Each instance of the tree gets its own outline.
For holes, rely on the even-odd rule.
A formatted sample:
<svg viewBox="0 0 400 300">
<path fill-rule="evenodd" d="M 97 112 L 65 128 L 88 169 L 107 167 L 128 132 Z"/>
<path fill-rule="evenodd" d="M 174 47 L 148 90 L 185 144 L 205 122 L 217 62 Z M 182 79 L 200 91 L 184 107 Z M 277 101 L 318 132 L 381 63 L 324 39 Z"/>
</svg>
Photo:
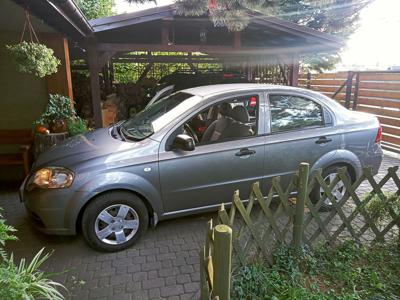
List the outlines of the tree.
<svg viewBox="0 0 400 300">
<path fill-rule="evenodd" d="M 114 14 L 113 8 L 114 4 L 114 0 L 75 0 L 76 3 L 88 20 L 89 19 L 93 19 L 105 17 L 110 16 Z"/>
<path fill-rule="evenodd" d="M 266 15 L 273 15 L 310 28 L 346 38 L 355 30 L 361 9 L 371 2 L 371 0 L 176 0 L 178 7 L 178 14 L 189 16 L 195 16 L 204 15 L 208 13 L 212 21 L 219 26 L 225 26 L 231 31 L 241 31 L 247 26 L 250 20 L 246 12 L 249 9 L 254 9 L 260 11 Z M 303 58 L 303 66 L 320 71 L 331 68 L 341 59 L 337 53 L 327 53 L 329 54 Z"/>
<path fill-rule="evenodd" d="M 357 28 L 360 10 L 372 1 L 370 0 L 283 0 L 279 0 L 279 4 L 277 8 L 277 16 L 295 23 L 306 26 L 319 31 L 327 33 L 347 39 Z M 340 61 L 340 57 L 338 53 L 327 53 L 316 56 L 306 56 L 302 58 L 302 66 L 307 69 L 314 70 L 321 72 L 325 70 L 331 69 Z"/>
<path fill-rule="evenodd" d="M 113 0 L 74 0 L 78 6 L 83 12 L 87 19 L 93 19 L 105 17 L 114 15 L 115 13 L 113 10 L 115 4 Z M 132 3 L 137 3 L 142 4 L 148 2 L 157 2 L 154 0 L 126 0 L 127 2 Z"/>
</svg>

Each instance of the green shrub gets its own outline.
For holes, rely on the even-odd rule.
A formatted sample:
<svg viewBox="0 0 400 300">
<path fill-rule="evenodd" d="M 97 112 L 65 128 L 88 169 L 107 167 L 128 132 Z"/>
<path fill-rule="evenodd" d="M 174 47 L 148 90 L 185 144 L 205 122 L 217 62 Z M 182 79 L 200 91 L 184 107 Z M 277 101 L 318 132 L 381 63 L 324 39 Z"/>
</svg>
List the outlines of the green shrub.
<svg viewBox="0 0 400 300">
<path fill-rule="evenodd" d="M 3 217 L 0 213 L 0 250 L 1 254 L 0 263 L 0 299 L 15 300 L 22 300 L 45 299 L 57 300 L 64 299 L 64 297 L 59 291 L 60 288 L 65 289 L 63 285 L 49 279 L 47 274 L 39 270 L 43 263 L 49 258 L 50 254 L 43 254 L 44 249 L 41 249 L 35 256 L 30 263 L 27 263 L 25 259 L 21 259 L 19 265 L 15 264 L 13 256 L 8 257 L 4 249 L 5 242 L 11 240 L 16 240 L 16 237 L 11 233 L 15 231 L 13 227 L 6 225 Z"/>
<path fill-rule="evenodd" d="M 88 131 L 87 122 L 87 121 L 79 117 L 75 117 L 68 122 L 68 131 L 70 136 L 74 136 L 80 134 L 86 133 Z"/>
<path fill-rule="evenodd" d="M 57 288 L 64 288 L 61 284 L 48 279 L 45 273 L 39 270 L 42 264 L 49 258 L 50 254 L 42 255 L 44 250 L 42 248 L 35 256 L 29 264 L 26 263 L 25 259 L 22 258 L 18 266 L 14 263 L 13 255 L 9 258 L 3 261 L 0 266 L 0 299 L 18 300 L 21 299 L 46 299 L 57 300 L 64 299 L 63 295 L 59 292 Z"/>
<path fill-rule="evenodd" d="M 6 45 L 6 47 L 10 52 L 13 58 L 17 65 L 17 70 L 22 73 L 29 74 L 33 74 L 41 78 L 47 75 L 50 75 L 57 72 L 58 65 L 60 65 L 60 60 L 54 56 L 54 51 L 43 44 L 23 41 L 21 43 L 13 45 Z"/>
<path fill-rule="evenodd" d="M 49 94 L 49 101 L 46 107 L 44 112 L 41 116 L 35 123 L 36 124 L 48 125 L 54 121 L 63 120 L 69 120 L 75 117 L 75 112 L 71 105 L 71 99 L 62 95 L 56 94 Z"/>
<path fill-rule="evenodd" d="M 273 256 L 274 264 L 270 267 L 262 263 L 241 267 L 233 276 L 232 299 L 291 299 L 295 300 L 322 299 L 339 299 L 400 299 L 400 248 L 395 244 L 377 244 L 369 248 L 363 247 L 349 241 L 335 247 L 327 245 L 322 245 L 313 252 L 306 249 L 299 253 L 288 247 L 277 248 Z"/>
<path fill-rule="evenodd" d="M 400 196 L 395 193 L 385 193 L 375 194 L 369 193 L 364 196 L 364 201 L 370 200 L 365 207 L 370 216 L 373 221 L 378 222 L 382 222 L 387 220 L 391 218 L 390 213 L 391 208 L 396 215 L 400 215 Z"/>
</svg>

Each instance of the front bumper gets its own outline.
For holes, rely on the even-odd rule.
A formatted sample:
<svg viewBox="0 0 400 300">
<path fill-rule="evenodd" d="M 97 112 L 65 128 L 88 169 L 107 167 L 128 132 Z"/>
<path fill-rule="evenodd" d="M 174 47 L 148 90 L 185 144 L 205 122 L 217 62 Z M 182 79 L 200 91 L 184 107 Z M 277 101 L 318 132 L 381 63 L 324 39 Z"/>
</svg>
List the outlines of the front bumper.
<svg viewBox="0 0 400 300">
<path fill-rule="evenodd" d="M 29 191 L 25 191 L 25 182 L 21 187 L 19 192 L 21 201 L 24 203 L 29 218 L 34 227 L 47 234 L 62 235 L 72 235 L 76 234 L 76 223 L 80 208 L 79 204 L 86 195 L 86 193 L 74 191 L 68 188 L 64 189 L 52 189 L 54 190 L 36 189 Z"/>
</svg>

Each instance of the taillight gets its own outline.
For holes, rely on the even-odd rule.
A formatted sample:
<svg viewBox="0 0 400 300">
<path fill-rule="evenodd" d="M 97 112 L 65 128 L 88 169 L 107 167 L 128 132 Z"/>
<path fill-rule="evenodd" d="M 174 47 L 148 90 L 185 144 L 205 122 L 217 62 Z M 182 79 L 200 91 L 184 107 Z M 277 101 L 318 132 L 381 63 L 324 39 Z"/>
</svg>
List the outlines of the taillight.
<svg viewBox="0 0 400 300">
<path fill-rule="evenodd" d="M 379 126 L 376 137 L 375 142 L 376 143 L 380 143 L 382 140 L 382 125 L 381 127 L 380 123 L 378 119 L 379 125 Z"/>
</svg>

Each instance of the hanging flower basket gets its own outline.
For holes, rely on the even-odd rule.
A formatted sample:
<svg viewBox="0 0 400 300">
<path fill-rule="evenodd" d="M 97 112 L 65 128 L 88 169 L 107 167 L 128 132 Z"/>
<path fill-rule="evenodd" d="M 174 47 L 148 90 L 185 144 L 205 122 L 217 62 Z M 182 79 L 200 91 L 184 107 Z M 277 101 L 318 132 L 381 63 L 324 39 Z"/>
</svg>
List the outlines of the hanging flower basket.
<svg viewBox="0 0 400 300">
<path fill-rule="evenodd" d="M 46 46 L 42 44 L 33 42 L 28 42 L 24 41 L 20 43 L 13 45 L 6 45 L 7 49 L 9 50 L 14 60 L 17 65 L 17 70 L 22 73 L 28 74 L 32 74 L 36 76 L 41 78 L 45 76 L 50 75 L 57 72 L 58 65 L 60 65 L 60 60 L 54 56 L 54 51 Z"/>
<path fill-rule="evenodd" d="M 25 15 L 26 15 L 25 22 L 21 37 L 20 43 L 13 45 L 6 45 L 14 60 L 17 65 L 17 70 L 22 73 L 28 74 L 32 74 L 40 78 L 57 72 L 58 65 L 61 63 L 59 59 L 54 56 L 54 51 L 43 44 L 40 43 L 31 23 L 29 14 L 26 10 Z M 30 41 L 24 41 L 24 37 L 26 30 L 27 27 L 28 29 L 30 37 Z"/>
</svg>

